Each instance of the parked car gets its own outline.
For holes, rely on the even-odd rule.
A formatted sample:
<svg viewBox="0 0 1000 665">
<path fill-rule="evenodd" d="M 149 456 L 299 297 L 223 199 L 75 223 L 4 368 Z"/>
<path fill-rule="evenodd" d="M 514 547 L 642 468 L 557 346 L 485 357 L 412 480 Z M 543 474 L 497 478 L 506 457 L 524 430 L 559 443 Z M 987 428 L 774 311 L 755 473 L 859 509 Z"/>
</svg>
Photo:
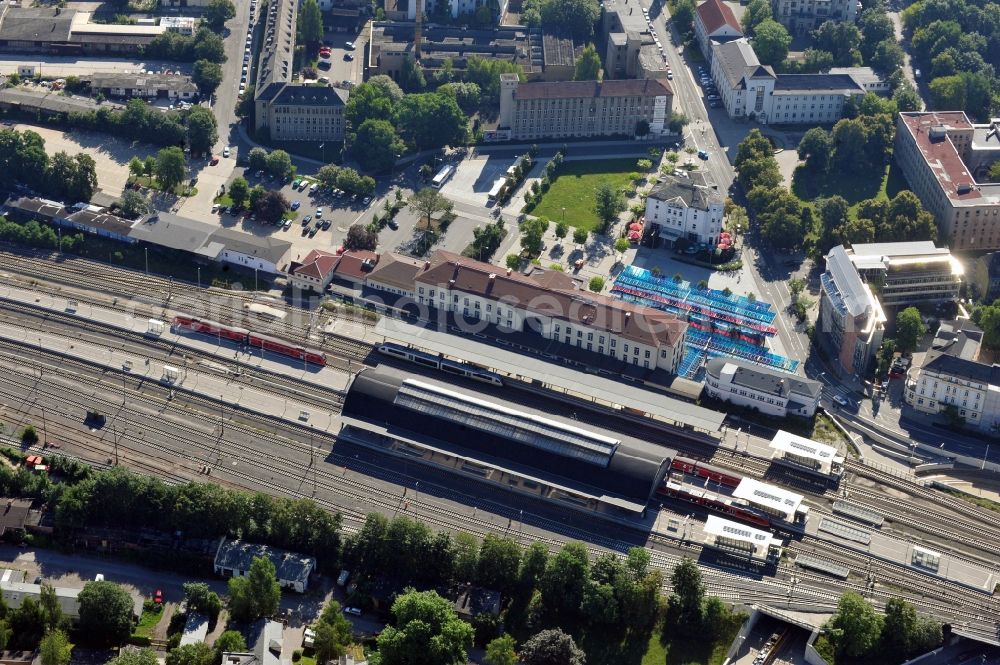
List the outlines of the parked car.
<svg viewBox="0 0 1000 665">
<path fill-rule="evenodd" d="M 398 230 L 399 226 L 397 222 L 393 219 L 390 219 L 386 222 L 390 229 L 394 230 Z"/>
<path fill-rule="evenodd" d="M 355 44 L 351 41 L 349 41 L 345 43 L 345 48 L 348 50 L 354 50 L 355 48 Z"/>
<path fill-rule="evenodd" d="M 163 598 L 162 590 L 158 589 L 154 592 L 153 601 L 156 604 L 162 604 Z"/>
<path fill-rule="evenodd" d="M 706 150 L 702 149 L 700 149 L 697 154 L 700 159 L 704 160 L 708 160 L 709 158 L 709 154 Z"/>
<path fill-rule="evenodd" d="M 292 224 L 292 220 L 290 219 L 286 219 L 283 225 L 283 229 L 287 231 L 291 228 Z"/>
<path fill-rule="evenodd" d="M 308 237 L 313 238 L 317 233 L 319 229 L 318 225 L 313 227 L 308 230 Z"/>
<path fill-rule="evenodd" d="M 345 53 L 343 59 L 346 61 L 352 61 L 354 60 L 354 56 L 350 53 Z"/>
<path fill-rule="evenodd" d="M 223 153 L 223 157 L 228 158 L 231 154 L 231 150 L 228 146 L 224 148 Z"/>
<path fill-rule="evenodd" d="M 301 223 L 302 226 L 305 227 L 309 225 L 312 220 L 313 219 L 311 215 L 306 215 L 303 219 Z"/>
<path fill-rule="evenodd" d="M 300 208 L 301 204 L 300 200 L 296 200 L 291 203 L 291 210 L 297 210 Z"/>
<path fill-rule="evenodd" d="M 356 607 L 349 606 L 344 608 L 343 611 L 346 614 L 355 615 L 353 616 L 358 616 L 362 615 L 362 611 L 360 608 Z"/>
<path fill-rule="evenodd" d="M 849 402 L 843 397 L 839 395 L 833 395 L 833 401 L 840 406 L 845 408 L 849 406 Z"/>
<path fill-rule="evenodd" d="M 323 210 L 322 207 L 317 207 L 314 213 L 316 218 L 321 218 L 323 214 Z"/>
<path fill-rule="evenodd" d="M 322 230 L 329 230 L 332 224 L 331 220 L 329 219 L 324 219 L 321 224 Z"/>
</svg>

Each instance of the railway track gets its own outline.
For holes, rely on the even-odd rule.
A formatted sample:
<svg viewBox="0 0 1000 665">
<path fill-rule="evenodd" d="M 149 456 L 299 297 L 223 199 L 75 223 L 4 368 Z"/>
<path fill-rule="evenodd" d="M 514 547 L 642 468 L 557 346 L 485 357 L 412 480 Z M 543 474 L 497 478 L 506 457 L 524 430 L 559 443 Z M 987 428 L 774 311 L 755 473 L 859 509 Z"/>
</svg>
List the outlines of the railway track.
<svg viewBox="0 0 1000 665">
<path fill-rule="evenodd" d="M 217 354 L 190 347 L 179 347 L 162 339 L 116 328 L 70 315 L 37 308 L 19 303 L 5 302 L 0 310 L 0 317 L 23 327 L 25 318 L 32 322 L 32 329 L 73 340 L 87 341 L 112 349 L 108 336 L 113 336 L 114 348 L 143 358 L 176 363 L 180 353 L 185 363 L 191 362 L 195 366 L 201 364 L 208 371 L 223 371 L 230 380 L 240 385 L 257 388 L 263 385 L 274 385 L 283 395 L 317 408 L 338 412 L 346 396 L 341 392 L 327 389 L 291 376 L 270 371 L 231 359 L 221 360 Z M 12 315 L 16 311 L 22 318 Z M 153 349 L 160 353 L 149 353 Z"/>
</svg>

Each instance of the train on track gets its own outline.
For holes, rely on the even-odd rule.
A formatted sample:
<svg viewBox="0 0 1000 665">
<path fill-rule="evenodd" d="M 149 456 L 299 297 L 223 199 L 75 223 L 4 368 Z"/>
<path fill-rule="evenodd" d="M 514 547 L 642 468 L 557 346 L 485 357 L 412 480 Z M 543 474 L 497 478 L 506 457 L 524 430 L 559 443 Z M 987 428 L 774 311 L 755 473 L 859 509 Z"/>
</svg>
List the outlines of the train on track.
<svg viewBox="0 0 1000 665">
<path fill-rule="evenodd" d="M 257 333 L 241 327 L 228 325 L 187 315 L 176 315 L 172 322 L 174 326 L 188 330 L 228 340 L 238 344 L 289 357 L 319 366 L 325 366 L 327 362 L 326 355 L 321 351 L 308 348 L 289 342 Z"/>
<path fill-rule="evenodd" d="M 393 343 L 383 343 L 377 347 L 378 353 L 426 367 L 439 370 L 445 373 L 499 386 L 504 386 L 502 376 L 472 364 L 448 359 Z"/>
<path fill-rule="evenodd" d="M 804 529 L 809 509 L 797 506 L 794 515 L 784 520 L 780 515 L 765 509 L 754 503 L 744 498 L 730 495 L 726 492 L 734 492 L 744 482 L 744 478 L 701 462 L 675 456 L 671 461 L 668 474 L 656 491 L 659 496 L 698 505 L 707 510 L 741 522 L 760 527 L 786 531 L 800 532 Z M 784 491 L 771 485 L 769 491 L 762 493 L 773 498 L 773 494 Z M 708 490 L 708 482 L 716 483 L 720 491 Z M 688 478 L 705 481 L 704 486 L 692 484 Z M 757 481 L 747 480 L 752 483 Z"/>
</svg>

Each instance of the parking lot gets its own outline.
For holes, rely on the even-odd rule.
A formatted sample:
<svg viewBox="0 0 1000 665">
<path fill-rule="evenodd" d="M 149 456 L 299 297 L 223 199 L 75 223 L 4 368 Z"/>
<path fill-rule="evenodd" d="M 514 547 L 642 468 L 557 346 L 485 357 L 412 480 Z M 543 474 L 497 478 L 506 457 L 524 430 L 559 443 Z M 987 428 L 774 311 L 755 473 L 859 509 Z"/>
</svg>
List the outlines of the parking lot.
<svg viewBox="0 0 1000 665">
<path fill-rule="evenodd" d="M 456 169 L 454 174 L 441 189 L 442 194 L 454 202 L 462 202 L 474 206 L 482 207 L 484 213 L 488 212 L 487 207 L 487 195 L 496 180 L 505 177 L 507 169 L 515 163 L 514 157 L 498 157 L 476 153 L 464 159 L 450 162 Z M 534 170 L 539 170 L 545 166 L 539 162 Z"/>
<path fill-rule="evenodd" d="M 84 152 L 94 157 L 99 189 L 112 196 L 119 196 L 122 192 L 129 176 L 128 163 L 133 156 L 144 158 L 157 152 L 157 148 L 148 144 L 136 143 L 104 133 L 73 130 L 66 132 L 42 126 L 17 124 L 16 129 L 23 131 L 29 130 L 37 133 L 44 139 L 46 152 L 50 155 L 62 151 L 72 155 Z"/>
</svg>

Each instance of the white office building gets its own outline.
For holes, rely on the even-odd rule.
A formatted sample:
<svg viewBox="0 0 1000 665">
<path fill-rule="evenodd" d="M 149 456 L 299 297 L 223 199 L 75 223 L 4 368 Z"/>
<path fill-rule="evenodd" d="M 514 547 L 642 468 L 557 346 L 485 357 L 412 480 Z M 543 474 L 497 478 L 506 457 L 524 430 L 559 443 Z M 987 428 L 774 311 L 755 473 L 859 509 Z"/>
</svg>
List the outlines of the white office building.
<svg viewBox="0 0 1000 665">
<path fill-rule="evenodd" d="M 816 381 L 733 358 L 713 358 L 706 363 L 705 392 L 709 397 L 780 418 L 791 416 L 811 417 L 815 414 L 822 392 L 822 384 Z"/>
</svg>

